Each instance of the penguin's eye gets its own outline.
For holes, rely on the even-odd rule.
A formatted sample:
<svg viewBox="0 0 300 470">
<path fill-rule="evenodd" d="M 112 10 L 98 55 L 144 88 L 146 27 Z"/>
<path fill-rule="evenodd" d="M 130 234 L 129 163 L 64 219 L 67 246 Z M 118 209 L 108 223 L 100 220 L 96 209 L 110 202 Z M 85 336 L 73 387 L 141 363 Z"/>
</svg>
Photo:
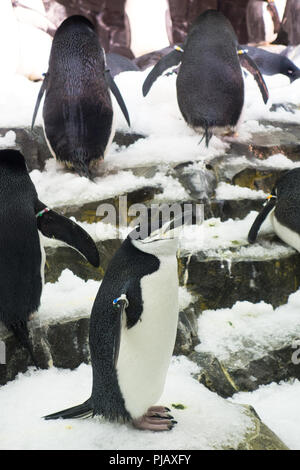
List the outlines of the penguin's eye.
<svg viewBox="0 0 300 470">
<path fill-rule="evenodd" d="M 293 74 L 293 71 L 292 70 L 288 70 L 288 71 L 289 74 Z"/>
</svg>

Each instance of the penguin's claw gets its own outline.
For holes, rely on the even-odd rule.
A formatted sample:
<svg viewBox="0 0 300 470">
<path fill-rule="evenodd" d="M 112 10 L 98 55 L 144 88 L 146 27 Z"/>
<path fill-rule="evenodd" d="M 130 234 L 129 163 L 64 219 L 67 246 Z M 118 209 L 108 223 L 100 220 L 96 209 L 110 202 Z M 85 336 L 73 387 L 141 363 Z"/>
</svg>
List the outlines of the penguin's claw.
<svg viewBox="0 0 300 470">
<path fill-rule="evenodd" d="M 150 406 L 146 414 L 149 415 L 149 413 L 161 413 L 168 412 L 172 411 L 168 408 L 163 406 L 152 406 L 151 408 Z"/>
<path fill-rule="evenodd" d="M 166 412 L 155 412 L 148 410 L 146 414 L 147 417 L 152 417 L 164 419 L 173 419 L 173 416 L 170 414 Z"/>
<path fill-rule="evenodd" d="M 137 429 L 144 430 L 149 430 L 158 432 L 159 431 L 167 431 L 172 429 L 177 422 L 170 415 L 166 415 L 166 412 L 154 415 L 152 411 L 152 415 L 150 410 L 157 407 L 149 408 L 149 409 L 145 415 L 140 418 L 133 420 L 133 424 Z M 158 408 L 163 408 L 162 406 Z"/>
</svg>

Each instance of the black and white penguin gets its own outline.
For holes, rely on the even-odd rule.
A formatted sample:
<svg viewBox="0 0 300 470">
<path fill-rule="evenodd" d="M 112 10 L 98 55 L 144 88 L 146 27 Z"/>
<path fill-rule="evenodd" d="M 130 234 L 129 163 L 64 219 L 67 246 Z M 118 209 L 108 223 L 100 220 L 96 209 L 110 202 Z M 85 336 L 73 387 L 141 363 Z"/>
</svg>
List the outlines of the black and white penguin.
<svg viewBox="0 0 300 470">
<path fill-rule="evenodd" d="M 296 79 L 300 78 L 300 69 L 287 57 L 283 55 L 270 52 L 263 49 L 252 46 L 241 45 L 241 47 L 247 50 L 248 55 L 253 59 L 259 68 L 262 74 L 269 75 L 282 74 L 288 77 L 291 83 Z"/>
<path fill-rule="evenodd" d="M 131 421 L 136 428 L 157 431 L 172 429 L 174 423 L 166 408 L 162 406 L 153 406 L 159 399 L 162 393 L 175 342 L 178 318 L 178 279 L 176 253 L 179 240 L 170 237 L 173 222 L 182 224 L 181 216 L 169 222 L 160 222 L 157 229 L 150 228 L 151 220 L 142 230 L 138 229 L 130 233 L 112 259 L 106 272 L 92 310 L 90 324 L 90 346 L 93 375 L 93 384 L 91 397 L 81 405 L 46 416 L 45 419 L 70 418 L 78 418 L 99 415 L 111 421 Z"/>
<path fill-rule="evenodd" d="M 230 23 L 221 12 L 214 10 L 207 10 L 197 18 L 191 29 L 183 46 L 176 46 L 172 52 L 161 59 L 151 71 L 143 84 L 143 95 L 146 96 L 157 77 L 170 67 L 176 66 L 181 62 L 176 81 L 178 106 L 187 124 L 196 130 L 204 131 L 207 146 L 213 133 L 218 132 L 224 133 L 233 132 L 238 124 L 241 116 L 244 103 L 244 82 L 241 65 L 251 72 L 259 85 L 264 101 L 268 100 L 268 92 L 264 81 L 254 61 L 239 47 L 236 35 Z"/>
<path fill-rule="evenodd" d="M 272 191 L 268 201 L 256 218 L 248 234 L 248 239 L 250 243 L 254 243 L 257 237 L 258 232 L 263 222 L 269 213 L 270 215 L 272 224 L 275 232 L 280 239 L 300 252 L 300 195 L 299 191 L 300 179 L 300 168 L 296 168 L 283 174 L 276 183 Z"/>
<path fill-rule="evenodd" d="M 105 53 L 100 43 L 92 23 L 83 16 L 71 16 L 64 21 L 57 30 L 53 40 L 49 62 L 49 67 L 40 90 L 34 112 L 32 122 L 33 127 L 38 109 L 42 96 L 46 91 L 43 109 L 44 131 L 50 151 L 54 157 L 72 167 L 81 175 L 91 177 L 91 170 L 104 156 L 114 136 L 113 113 L 112 99 L 109 90 L 114 94 L 129 125 L 129 115 L 121 95 L 106 65 Z"/>
<path fill-rule="evenodd" d="M 38 310 L 44 281 L 44 274 L 45 254 L 40 234 L 50 238 L 55 238 L 64 242 L 73 247 L 86 257 L 89 262 L 95 267 L 99 266 L 99 255 L 96 245 L 89 235 L 77 224 L 48 208 L 39 200 L 36 190 L 29 176 L 23 155 L 17 150 L 0 150 L 0 302 L 0 319 L 8 329 L 12 331 L 23 346 L 27 348 L 33 361 L 36 365 L 28 335 L 27 320 Z"/>
<path fill-rule="evenodd" d="M 280 30 L 281 24 L 285 10 L 287 0 L 249 0 L 246 10 L 246 17 L 248 37 L 248 42 L 253 43 L 270 43 L 275 41 Z"/>
</svg>

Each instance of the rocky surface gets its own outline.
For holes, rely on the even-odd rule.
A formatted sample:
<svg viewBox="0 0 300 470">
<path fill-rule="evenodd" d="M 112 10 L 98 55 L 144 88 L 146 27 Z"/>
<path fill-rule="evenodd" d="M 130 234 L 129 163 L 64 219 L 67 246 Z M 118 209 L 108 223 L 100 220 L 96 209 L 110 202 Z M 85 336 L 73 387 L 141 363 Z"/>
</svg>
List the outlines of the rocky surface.
<svg viewBox="0 0 300 470">
<path fill-rule="evenodd" d="M 245 407 L 245 412 L 251 419 L 253 424 L 253 428 L 246 435 L 243 440 L 236 449 L 231 449 L 225 448 L 225 450 L 289 450 L 287 446 L 279 439 L 277 435 L 266 426 L 261 420 L 257 414 L 253 407 L 246 405 L 241 405 Z"/>
</svg>

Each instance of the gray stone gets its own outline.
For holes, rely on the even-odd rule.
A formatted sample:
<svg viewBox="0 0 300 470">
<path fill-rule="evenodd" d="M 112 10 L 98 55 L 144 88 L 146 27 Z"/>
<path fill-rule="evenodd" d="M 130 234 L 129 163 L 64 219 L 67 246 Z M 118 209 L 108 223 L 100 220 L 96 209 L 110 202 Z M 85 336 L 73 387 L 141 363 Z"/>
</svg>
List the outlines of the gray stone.
<svg viewBox="0 0 300 470">
<path fill-rule="evenodd" d="M 249 416 L 253 424 L 253 428 L 247 432 L 242 441 L 235 450 L 289 450 L 285 443 L 283 443 L 279 437 L 264 424 L 259 417 L 254 408 L 248 405 L 239 405 L 244 408 L 245 414 Z M 225 447 L 224 447 L 224 450 L 231 450 Z"/>
<path fill-rule="evenodd" d="M 247 300 L 254 303 L 263 301 L 272 304 L 274 308 L 287 302 L 288 297 L 300 284 L 300 271 L 299 254 L 295 252 L 279 258 L 263 259 L 249 259 L 234 257 L 232 259 L 210 258 L 200 251 L 191 255 L 182 250 L 179 260 L 179 273 L 181 285 L 185 285 L 191 292 L 199 296 L 198 311 L 221 308 L 230 307 L 237 301 Z"/>
<path fill-rule="evenodd" d="M 221 361 L 213 354 L 209 352 L 192 352 L 189 356 L 200 368 L 200 372 L 195 375 L 196 379 L 210 390 L 217 393 L 224 398 L 230 397 L 237 392 L 250 392 L 256 390 L 262 385 L 267 385 L 273 382 L 280 383 L 278 382 L 292 378 L 300 379 L 300 366 L 292 363 L 292 356 L 294 349 L 290 346 L 286 346 L 279 349 L 267 352 L 263 357 L 255 360 L 251 359 L 251 354 L 243 356 L 243 351 L 239 351 L 231 355 L 229 359 Z M 244 365 L 241 367 L 241 361 Z"/>
</svg>

